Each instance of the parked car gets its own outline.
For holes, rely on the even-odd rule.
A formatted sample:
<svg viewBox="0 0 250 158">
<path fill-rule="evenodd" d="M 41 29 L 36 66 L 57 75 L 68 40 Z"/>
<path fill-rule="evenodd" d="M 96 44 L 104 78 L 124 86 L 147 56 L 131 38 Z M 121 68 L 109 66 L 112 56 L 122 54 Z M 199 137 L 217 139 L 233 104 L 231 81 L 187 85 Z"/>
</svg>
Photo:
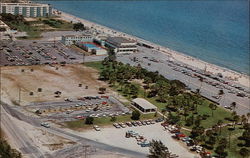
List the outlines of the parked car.
<svg viewBox="0 0 250 158">
<path fill-rule="evenodd" d="M 100 131 L 101 130 L 99 126 L 98 125 L 94 125 L 93 127 L 96 131 Z"/>
<path fill-rule="evenodd" d="M 134 120 L 132 123 L 133 126 L 138 126 L 138 125 Z"/>
<path fill-rule="evenodd" d="M 164 121 L 164 118 L 159 118 L 154 121 L 156 122 L 160 122 Z"/>
<path fill-rule="evenodd" d="M 86 117 L 79 115 L 74 118 L 76 119 L 84 119 Z"/>
<path fill-rule="evenodd" d="M 141 121 L 142 125 L 147 125 L 145 121 Z"/>
<path fill-rule="evenodd" d="M 41 126 L 48 128 L 50 128 L 50 125 L 48 123 L 44 122 L 43 123 L 42 121 Z"/>
<path fill-rule="evenodd" d="M 133 126 L 131 122 L 126 122 L 126 124 L 128 127 L 132 127 Z"/>
<path fill-rule="evenodd" d="M 119 123 L 119 125 L 123 128 L 127 127 L 126 126 L 124 123 Z"/>
<path fill-rule="evenodd" d="M 113 126 L 116 128 L 121 128 L 121 126 L 117 123 L 113 123 Z"/>
</svg>

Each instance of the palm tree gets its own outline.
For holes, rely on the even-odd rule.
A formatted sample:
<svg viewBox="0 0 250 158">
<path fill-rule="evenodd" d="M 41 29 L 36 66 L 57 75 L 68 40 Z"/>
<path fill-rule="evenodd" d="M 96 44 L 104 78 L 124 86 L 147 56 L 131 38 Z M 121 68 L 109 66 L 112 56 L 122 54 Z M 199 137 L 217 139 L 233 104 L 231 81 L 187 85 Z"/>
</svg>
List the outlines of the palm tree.
<svg viewBox="0 0 250 158">
<path fill-rule="evenodd" d="M 233 118 L 234 122 L 234 128 L 235 130 L 235 125 L 239 122 L 240 118 L 240 116 L 239 115 L 235 115 Z"/>
<path fill-rule="evenodd" d="M 167 147 L 160 141 L 153 140 L 152 139 L 151 144 L 149 151 L 150 154 L 146 157 L 151 158 L 170 158 L 170 153 Z"/>
<path fill-rule="evenodd" d="M 239 152 L 242 157 L 245 158 L 250 156 L 250 151 L 246 148 L 241 148 Z"/>
<path fill-rule="evenodd" d="M 242 115 L 241 118 L 241 124 L 243 124 L 247 123 L 248 120 L 247 119 L 245 115 Z"/>
<path fill-rule="evenodd" d="M 223 94 L 224 96 L 224 91 L 223 90 L 219 90 L 218 95 L 222 96 Z"/>
<path fill-rule="evenodd" d="M 222 120 L 218 120 L 217 124 L 219 128 L 220 132 L 221 135 L 221 127 L 223 123 L 223 121 Z"/>
<path fill-rule="evenodd" d="M 212 117 L 213 115 L 213 111 L 216 110 L 217 106 L 215 104 L 211 103 L 210 102 L 209 107 L 212 111 Z"/>
<path fill-rule="evenodd" d="M 231 105 L 231 106 L 235 112 L 236 106 L 236 102 L 232 102 Z"/>
<path fill-rule="evenodd" d="M 247 118 L 249 122 L 250 115 L 250 111 L 248 114 L 247 112 Z"/>
</svg>

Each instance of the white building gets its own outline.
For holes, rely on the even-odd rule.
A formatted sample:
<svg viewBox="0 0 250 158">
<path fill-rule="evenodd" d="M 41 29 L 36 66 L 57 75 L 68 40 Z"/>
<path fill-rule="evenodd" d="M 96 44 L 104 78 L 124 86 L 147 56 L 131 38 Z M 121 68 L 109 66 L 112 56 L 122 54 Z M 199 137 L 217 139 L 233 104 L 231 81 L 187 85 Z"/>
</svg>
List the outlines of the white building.
<svg viewBox="0 0 250 158">
<path fill-rule="evenodd" d="M 157 111 L 157 107 L 146 100 L 142 98 L 137 98 L 132 100 L 132 105 L 139 110 L 144 113 L 156 112 Z"/>
<path fill-rule="evenodd" d="M 0 3 L 0 13 L 8 13 L 16 15 L 23 15 L 25 17 L 41 17 L 50 16 L 52 12 L 52 9 L 50 5 L 48 4 L 30 3 Z"/>
<path fill-rule="evenodd" d="M 135 41 L 129 40 L 125 38 L 121 37 L 108 37 L 106 40 L 106 47 L 108 47 L 114 49 L 115 53 L 132 53 L 137 51 L 137 47 L 136 45 L 137 43 Z"/>
<path fill-rule="evenodd" d="M 62 42 L 66 45 L 71 45 L 75 43 L 84 42 L 91 42 L 93 41 L 93 37 L 92 34 L 84 33 L 80 35 L 68 35 L 62 36 Z"/>
</svg>

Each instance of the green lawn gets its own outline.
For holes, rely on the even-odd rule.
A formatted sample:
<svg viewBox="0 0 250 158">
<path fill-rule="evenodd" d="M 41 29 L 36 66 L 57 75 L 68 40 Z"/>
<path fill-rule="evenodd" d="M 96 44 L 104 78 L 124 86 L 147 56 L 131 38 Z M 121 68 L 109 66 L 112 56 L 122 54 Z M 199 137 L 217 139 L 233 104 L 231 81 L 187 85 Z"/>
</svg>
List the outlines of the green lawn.
<svg viewBox="0 0 250 158">
<path fill-rule="evenodd" d="M 228 157 L 226 158 L 239 158 L 243 156 L 240 156 L 239 151 L 241 147 L 238 144 L 244 143 L 244 141 L 238 139 L 239 136 L 241 136 L 244 130 L 244 129 L 240 128 L 242 127 L 241 125 L 237 125 L 235 130 L 231 130 L 231 132 L 228 127 L 223 127 L 222 130 L 221 136 L 218 137 L 220 138 L 222 137 L 227 138 L 228 143 L 229 141 L 229 137 L 230 139 L 230 146 L 229 148 L 229 143 L 227 148 L 226 150 L 228 153 Z M 250 147 L 247 147 L 248 150 L 250 150 Z"/>
<path fill-rule="evenodd" d="M 51 27 L 56 28 L 57 31 L 69 30 L 73 30 L 73 24 L 65 21 L 51 18 L 45 18 L 41 19 L 42 23 L 50 26 Z"/>
<path fill-rule="evenodd" d="M 7 23 L 10 27 L 18 30 L 19 31 L 26 32 L 28 36 L 26 37 L 21 37 L 18 39 L 36 39 L 41 38 L 41 33 L 47 31 L 58 31 L 69 30 L 73 30 L 73 24 L 70 23 L 65 21 L 51 18 L 37 18 L 37 21 L 24 22 L 20 23 L 12 22 L 7 22 Z"/>
<path fill-rule="evenodd" d="M 73 129 L 84 128 L 88 128 L 94 126 L 92 125 L 86 125 L 84 122 L 84 120 L 77 120 L 75 121 L 71 121 L 65 122 L 66 126 L 67 127 Z M 94 120 L 93 124 L 96 125 L 102 126 L 106 125 L 110 125 L 115 123 L 111 121 L 111 117 L 102 117 L 100 118 L 94 118 Z M 115 122 L 123 122 L 134 121 L 131 119 L 131 115 L 125 115 L 121 116 L 116 116 L 116 120 Z M 144 120 L 148 119 L 159 118 L 156 116 L 155 118 L 155 114 L 151 113 L 149 114 L 142 114 L 140 118 L 140 120 Z"/>
<path fill-rule="evenodd" d="M 87 62 L 83 64 L 86 66 L 91 67 L 99 71 L 99 72 L 105 67 L 103 66 L 101 61 L 96 61 L 98 62 Z"/>
</svg>

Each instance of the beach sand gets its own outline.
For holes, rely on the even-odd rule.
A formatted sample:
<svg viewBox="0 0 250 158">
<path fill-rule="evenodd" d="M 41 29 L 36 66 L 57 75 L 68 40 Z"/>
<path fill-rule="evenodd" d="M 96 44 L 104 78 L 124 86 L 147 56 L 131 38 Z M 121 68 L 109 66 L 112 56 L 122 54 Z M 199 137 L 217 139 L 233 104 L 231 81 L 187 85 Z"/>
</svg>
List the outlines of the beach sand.
<svg viewBox="0 0 250 158">
<path fill-rule="evenodd" d="M 81 18 L 76 17 L 70 14 L 63 12 L 61 12 L 60 17 L 66 21 L 79 22 L 83 23 L 84 25 L 88 27 L 96 30 L 105 34 L 108 34 L 112 36 L 120 36 L 125 37 L 129 39 L 134 40 L 138 42 L 143 42 L 152 46 L 156 49 L 161 51 L 163 53 L 167 54 L 172 57 L 172 59 L 197 68 L 204 70 L 206 69 L 206 72 L 217 75 L 216 74 L 220 73 L 224 76 L 223 77 L 235 83 L 240 84 L 244 86 L 249 88 L 250 86 L 250 76 L 225 68 L 212 64 L 206 62 L 201 60 L 181 53 L 162 46 L 156 44 L 128 34 L 121 32 L 115 30 L 102 25 L 97 24 Z"/>
</svg>

